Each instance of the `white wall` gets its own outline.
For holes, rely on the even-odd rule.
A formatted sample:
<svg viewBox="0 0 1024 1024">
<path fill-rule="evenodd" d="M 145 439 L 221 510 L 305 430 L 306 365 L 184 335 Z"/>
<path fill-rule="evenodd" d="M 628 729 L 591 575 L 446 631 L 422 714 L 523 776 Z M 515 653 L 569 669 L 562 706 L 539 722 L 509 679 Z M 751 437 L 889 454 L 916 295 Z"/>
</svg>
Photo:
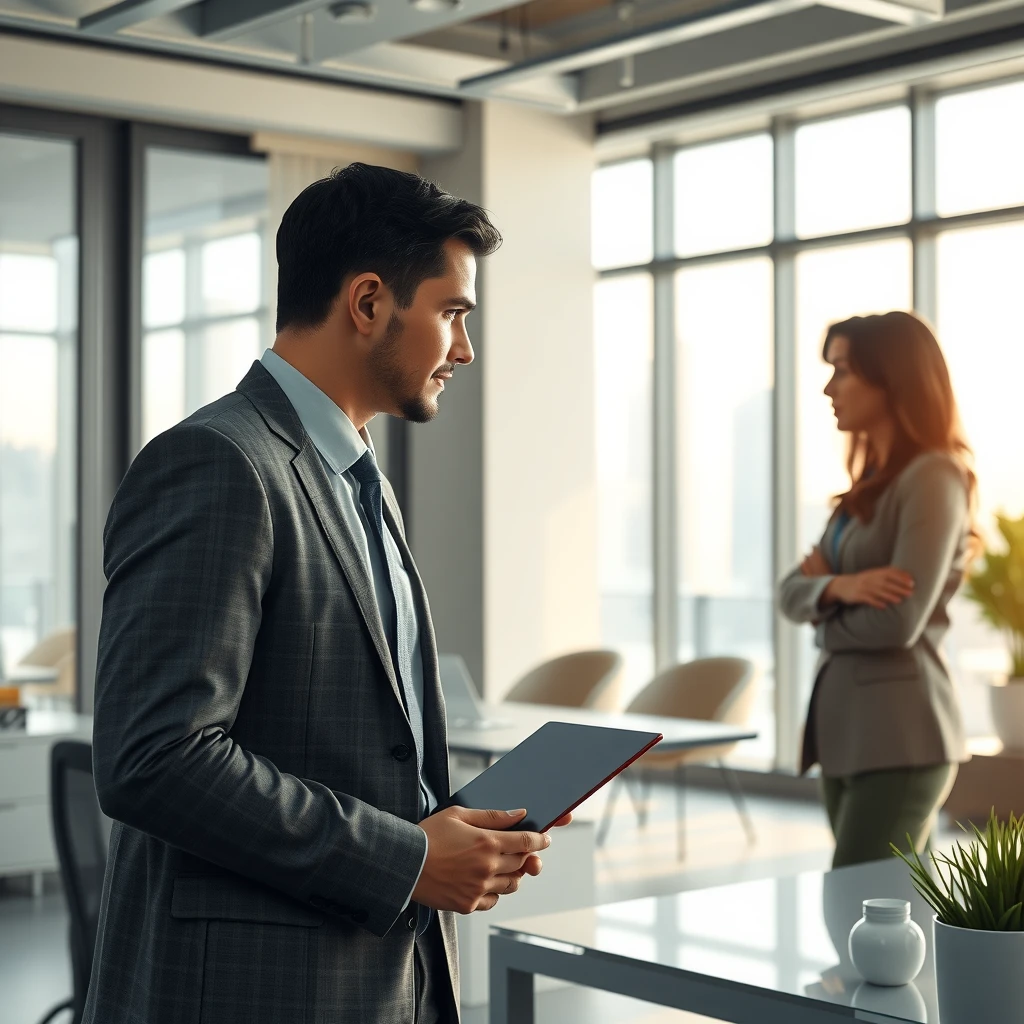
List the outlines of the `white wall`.
<svg viewBox="0 0 1024 1024">
<path fill-rule="evenodd" d="M 154 54 L 0 34 L 0 100 L 5 101 L 244 133 L 264 131 L 293 133 L 331 140 L 339 139 L 416 152 L 442 153 L 460 148 L 461 113 L 457 104 L 328 82 L 178 59 Z"/>
<path fill-rule="evenodd" d="M 594 646 L 599 638 L 594 387 L 589 187 L 594 155 L 588 124 L 508 104 L 487 106 L 487 205 L 506 240 L 488 264 L 487 298 L 483 313 L 488 350 L 484 392 L 485 540 L 485 675 L 489 697 L 499 698 L 518 677 L 542 659 L 576 648 Z"/>
<path fill-rule="evenodd" d="M 481 266 L 480 309 L 470 323 L 479 363 L 459 373 L 435 425 L 412 429 L 410 493 L 414 548 L 428 588 L 442 649 L 462 650 L 489 697 L 497 700 L 524 671 L 547 657 L 597 643 L 599 635 L 592 331 L 592 273 L 589 244 L 589 192 L 593 155 L 589 124 L 507 104 L 489 103 L 468 106 L 462 155 L 424 163 L 422 172 L 487 207 L 505 238 L 504 246 Z M 467 551 L 461 540 L 473 530 L 466 509 L 480 501 L 484 526 L 478 555 Z M 482 394 L 472 397 L 469 377 L 476 375 Z"/>
</svg>

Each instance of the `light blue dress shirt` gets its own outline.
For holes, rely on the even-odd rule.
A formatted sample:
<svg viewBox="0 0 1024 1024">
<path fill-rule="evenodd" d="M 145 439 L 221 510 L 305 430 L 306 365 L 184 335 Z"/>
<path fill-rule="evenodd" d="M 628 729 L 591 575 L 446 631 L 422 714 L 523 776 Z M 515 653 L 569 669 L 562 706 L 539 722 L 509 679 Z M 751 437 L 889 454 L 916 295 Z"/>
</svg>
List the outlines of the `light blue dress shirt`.
<svg viewBox="0 0 1024 1024">
<path fill-rule="evenodd" d="M 360 485 L 349 470 L 373 444 L 367 431 L 360 432 L 338 406 L 306 377 L 271 349 L 266 349 L 260 361 L 283 390 L 315 447 L 337 497 L 340 514 L 356 540 L 359 555 L 369 568 L 377 604 L 386 636 L 393 636 L 397 615 L 410 631 L 411 664 L 395 667 L 409 683 L 422 712 L 424 687 L 421 635 L 411 581 L 396 543 L 385 523 L 385 539 L 393 565 L 400 566 L 393 593 L 387 565 L 374 538 L 374 533 L 360 500 Z M 438 805 L 426 779 L 421 778 L 421 814 L 431 813 Z"/>
</svg>

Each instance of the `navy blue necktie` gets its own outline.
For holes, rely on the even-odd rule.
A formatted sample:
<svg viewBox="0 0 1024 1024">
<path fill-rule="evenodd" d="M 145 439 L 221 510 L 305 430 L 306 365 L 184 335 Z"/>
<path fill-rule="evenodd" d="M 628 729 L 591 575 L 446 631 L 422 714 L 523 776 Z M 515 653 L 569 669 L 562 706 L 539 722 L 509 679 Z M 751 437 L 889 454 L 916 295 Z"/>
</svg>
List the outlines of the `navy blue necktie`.
<svg viewBox="0 0 1024 1024">
<path fill-rule="evenodd" d="M 400 605 L 396 598 L 396 591 L 401 579 L 402 568 L 391 545 L 386 544 L 386 527 L 383 517 L 382 476 L 372 452 L 368 449 L 352 467 L 350 471 L 359 484 L 359 500 L 372 527 L 376 542 L 386 565 L 391 589 L 390 598 L 394 612 L 391 617 L 394 625 L 387 638 L 396 675 L 399 680 L 415 741 L 418 773 L 422 779 L 424 740 L 422 714 L 411 676 L 414 639 L 410 634 L 409 623 L 403 622 L 399 613 Z M 378 600 L 382 600 L 385 595 L 378 595 Z"/>
</svg>

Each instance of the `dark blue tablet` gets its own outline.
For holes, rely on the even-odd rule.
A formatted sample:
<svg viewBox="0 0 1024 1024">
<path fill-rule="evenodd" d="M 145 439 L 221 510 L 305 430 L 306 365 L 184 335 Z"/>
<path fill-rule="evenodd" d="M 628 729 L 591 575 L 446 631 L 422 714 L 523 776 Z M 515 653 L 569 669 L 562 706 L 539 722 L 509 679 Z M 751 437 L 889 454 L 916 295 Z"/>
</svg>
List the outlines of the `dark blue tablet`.
<svg viewBox="0 0 1024 1024">
<path fill-rule="evenodd" d="M 579 805 L 662 739 L 663 734 L 549 721 L 450 797 L 445 806 L 460 806 L 477 809 L 500 809 L 527 808 L 526 818 L 514 826 L 518 830 L 545 832 L 561 817 Z"/>
</svg>

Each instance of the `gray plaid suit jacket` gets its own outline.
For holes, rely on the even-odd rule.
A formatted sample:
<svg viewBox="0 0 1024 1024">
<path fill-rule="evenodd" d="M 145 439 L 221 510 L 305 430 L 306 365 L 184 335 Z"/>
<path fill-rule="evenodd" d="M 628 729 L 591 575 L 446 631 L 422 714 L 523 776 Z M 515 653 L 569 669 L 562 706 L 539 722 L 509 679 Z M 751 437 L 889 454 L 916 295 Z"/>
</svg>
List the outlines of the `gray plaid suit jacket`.
<svg viewBox="0 0 1024 1024">
<path fill-rule="evenodd" d="M 323 1024 L 412 1023 L 415 1015 L 414 947 L 417 906 L 405 904 L 421 866 L 427 838 L 416 825 L 419 794 L 414 742 L 365 564 L 357 558 L 320 459 L 291 405 L 269 373 L 256 362 L 236 390 L 155 439 L 136 457 L 113 502 L 104 537 L 107 578 L 96 681 L 94 771 L 101 806 L 114 820 L 85 1024 Z M 386 487 L 386 516 L 411 574 L 423 626 L 425 775 L 437 796 L 449 793 L 445 717 L 426 595 L 407 546 L 394 494 Z M 458 992 L 454 915 L 439 914 L 454 993 Z"/>
</svg>

